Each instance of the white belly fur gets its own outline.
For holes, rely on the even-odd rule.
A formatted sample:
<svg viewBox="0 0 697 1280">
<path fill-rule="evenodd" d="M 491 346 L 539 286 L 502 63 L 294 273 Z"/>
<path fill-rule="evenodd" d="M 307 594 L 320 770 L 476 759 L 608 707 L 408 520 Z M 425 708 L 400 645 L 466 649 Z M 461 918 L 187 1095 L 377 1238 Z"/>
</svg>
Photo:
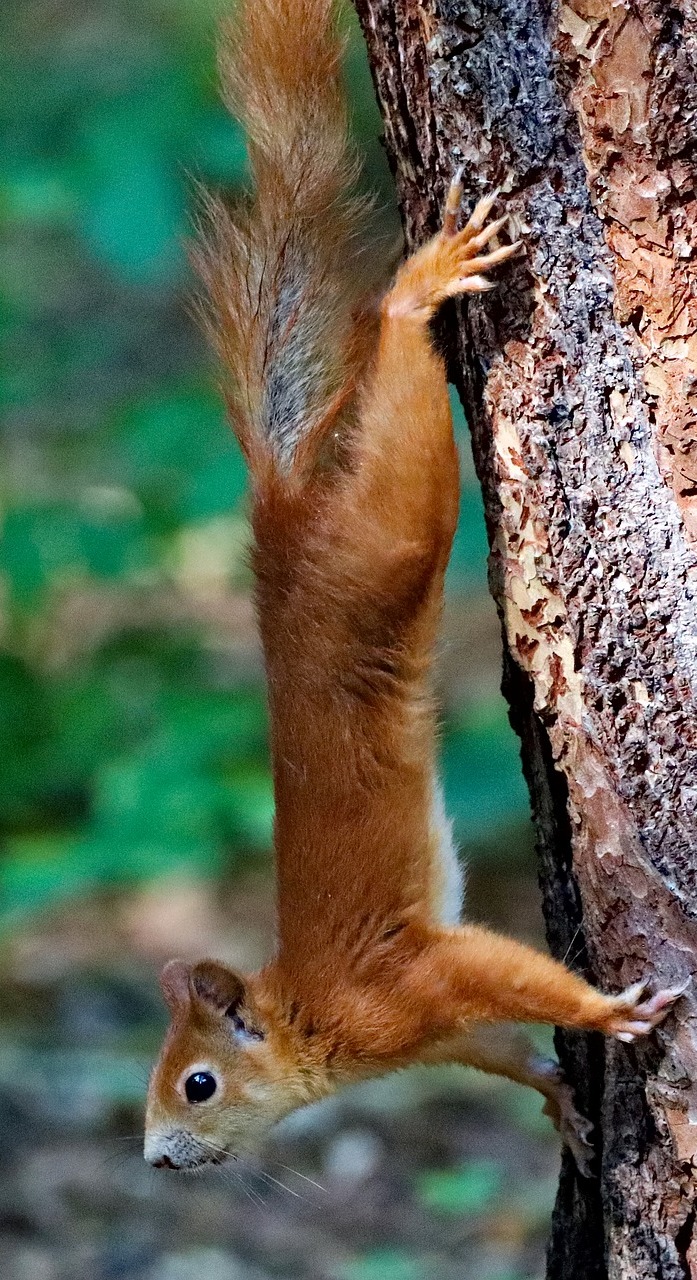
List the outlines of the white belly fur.
<svg viewBox="0 0 697 1280">
<path fill-rule="evenodd" d="M 464 868 L 458 857 L 453 837 L 452 824 L 446 816 L 442 788 L 439 781 L 434 780 L 431 816 L 431 828 L 434 850 L 433 913 L 438 922 L 444 925 L 457 925 L 462 918 L 464 891 Z"/>
</svg>

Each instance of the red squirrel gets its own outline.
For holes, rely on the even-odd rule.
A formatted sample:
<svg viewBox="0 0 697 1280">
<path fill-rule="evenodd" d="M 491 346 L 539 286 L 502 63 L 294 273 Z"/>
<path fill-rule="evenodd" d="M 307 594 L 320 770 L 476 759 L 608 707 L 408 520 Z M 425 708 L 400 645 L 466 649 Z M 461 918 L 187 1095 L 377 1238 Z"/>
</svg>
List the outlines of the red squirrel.
<svg viewBox="0 0 697 1280">
<path fill-rule="evenodd" d="M 458 466 L 443 362 L 432 345 L 429 323 L 446 298 L 493 288 L 486 275 L 519 250 L 515 243 L 489 248 L 507 219 L 489 220 L 494 197 L 481 200 L 460 230 L 461 186 L 456 176 L 447 197 L 441 231 L 402 264 L 380 302 L 368 268 L 366 207 L 355 195 L 356 162 L 349 142 L 340 76 L 342 47 L 333 0 L 244 0 L 223 37 L 221 67 L 226 101 L 246 125 L 253 194 L 235 211 L 211 197 L 196 260 L 210 299 L 209 326 L 231 380 L 230 413 L 250 474 L 257 608 L 267 671 L 276 808 L 277 940 L 275 954 L 260 972 L 243 976 L 213 960 L 168 963 L 160 979 L 172 1020 L 149 1086 L 144 1157 L 155 1166 L 191 1170 L 247 1151 L 285 1114 L 349 1084 L 416 1063 L 460 1062 L 537 1088 L 583 1171 L 588 1171 L 588 1130 L 555 1063 L 540 1060 L 508 1023 L 543 1022 L 632 1040 L 651 1032 L 681 994 L 675 987 L 646 998 L 644 984 L 606 996 L 554 960 L 510 939 L 460 921 L 460 879 L 436 772 L 436 717 L 429 675 L 459 502 Z"/>
</svg>

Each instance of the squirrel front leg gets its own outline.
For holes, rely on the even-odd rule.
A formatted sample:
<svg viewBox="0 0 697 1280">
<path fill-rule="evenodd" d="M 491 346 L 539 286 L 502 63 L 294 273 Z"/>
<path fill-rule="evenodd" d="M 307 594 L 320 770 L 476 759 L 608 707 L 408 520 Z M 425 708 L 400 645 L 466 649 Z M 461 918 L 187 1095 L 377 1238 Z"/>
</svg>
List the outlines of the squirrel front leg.
<svg viewBox="0 0 697 1280">
<path fill-rule="evenodd" d="M 571 1149 L 578 1168 L 584 1176 L 590 1176 L 593 1151 L 589 1141 L 592 1125 L 575 1107 L 572 1087 L 566 1083 L 562 1070 L 555 1060 L 541 1056 L 519 1026 L 479 1024 L 469 1027 L 463 1032 L 428 1048 L 419 1060 L 426 1065 L 453 1063 L 469 1066 L 489 1074 L 497 1075 L 537 1090 L 546 1100 L 542 1111 L 549 1116 L 564 1142 Z"/>
<path fill-rule="evenodd" d="M 412 962 L 410 985 L 424 1004 L 434 1008 L 434 1040 L 448 1030 L 452 1033 L 469 1022 L 543 1022 L 578 1030 L 599 1031 L 628 1043 L 649 1033 L 667 1014 L 686 987 L 682 985 L 661 990 L 646 1000 L 646 982 L 633 985 L 617 995 L 604 995 L 559 962 L 519 942 L 477 926 L 465 926 L 435 931 L 430 942 L 423 946 Z"/>
<path fill-rule="evenodd" d="M 552 1023 L 569 1028 L 599 1031 L 628 1043 L 646 1035 L 664 1019 L 684 990 L 686 984 L 658 991 L 653 997 L 645 999 L 646 983 L 635 984 L 616 996 L 605 996 L 556 961 L 524 945 L 475 926 L 443 931 L 432 954 L 427 947 L 415 964 L 412 978 L 421 989 L 421 1001 L 439 1001 L 444 1020 L 452 1019 L 450 1034 L 442 1032 L 419 1052 L 416 1060 L 430 1065 L 457 1062 L 535 1088 L 545 1099 L 544 1109 L 571 1150 L 581 1175 L 590 1176 L 593 1150 L 589 1141 L 592 1125 L 575 1107 L 573 1092 L 557 1062 L 539 1056 L 519 1026 L 493 1025 L 503 1020 Z M 455 1030 L 458 1021 L 466 1021 L 461 1030 Z"/>
</svg>

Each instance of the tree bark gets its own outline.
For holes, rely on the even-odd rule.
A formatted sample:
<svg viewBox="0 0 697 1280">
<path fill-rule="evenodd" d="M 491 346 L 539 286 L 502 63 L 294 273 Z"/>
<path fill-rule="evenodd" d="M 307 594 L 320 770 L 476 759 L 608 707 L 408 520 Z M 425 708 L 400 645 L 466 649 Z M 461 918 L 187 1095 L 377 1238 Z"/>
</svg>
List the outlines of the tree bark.
<svg viewBox="0 0 697 1280">
<path fill-rule="evenodd" d="M 398 183 L 409 245 L 435 231 L 447 180 L 464 163 L 470 199 L 499 186 L 528 249 L 495 292 L 455 309 L 444 325 L 453 374 L 468 414 L 490 538 L 490 580 L 504 634 L 504 688 L 520 739 L 537 831 L 546 922 L 554 955 L 581 955 L 581 968 L 608 991 L 648 975 L 665 985 L 693 973 L 697 943 L 697 347 L 697 10 L 691 0 L 574 0 L 551 13 L 543 0 L 357 0 L 384 117 L 387 148 Z M 597 1122 L 598 1178 L 581 1179 L 566 1154 L 549 1250 L 549 1276 L 578 1280 L 600 1277 L 676 1280 L 697 1276 L 697 1082 L 695 995 L 690 991 L 663 1028 L 639 1048 L 558 1033 L 561 1060 L 586 1111 Z"/>
</svg>

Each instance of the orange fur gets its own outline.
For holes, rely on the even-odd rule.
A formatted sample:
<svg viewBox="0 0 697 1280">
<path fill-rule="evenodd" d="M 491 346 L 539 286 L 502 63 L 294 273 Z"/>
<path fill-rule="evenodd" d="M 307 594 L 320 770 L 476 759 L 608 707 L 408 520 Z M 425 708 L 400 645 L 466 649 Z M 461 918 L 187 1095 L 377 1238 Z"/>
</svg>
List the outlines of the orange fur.
<svg viewBox="0 0 697 1280">
<path fill-rule="evenodd" d="M 435 722 L 429 675 L 458 503 L 458 473 L 444 370 L 430 340 L 429 321 L 445 297 L 489 287 L 483 272 L 510 257 L 516 246 L 485 250 L 502 223 L 486 224 L 492 201 L 480 201 L 464 231 L 457 230 L 461 193 L 457 179 L 450 190 L 442 232 L 403 265 L 382 303 L 373 355 L 366 354 L 373 327 L 356 307 L 356 204 L 344 194 L 354 178 L 338 81 L 339 46 L 328 0 L 250 0 L 242 9 L 243 44 L 222 59 L 226 83 L 249 127 L 255 196 L 248 208 L 233 215 L 212 203 L 213 231 L 199 259 L 211 296 L 218 347 L 235 380 L 232 418 L 251 467 L 258 611 L 268 678 L 275 791 L 278 941 L 276 954 L 261 973 L 242 978 L 210 960 L 190 969 L 173 961 L 162 978 L 173 1021 L 150 1083 L 145 1154 L 155 1163 L 190 1168 L 243 1149 L 285 1112 L 350 1082 L 415 1062 L 464 1061 L 536 1086 L 581 1160 L 585 1134 L 557 1068 L 535 1064 L 528 1048 L 494 1044 L 484 1028 L 493 1022 L 544 1021 L 633 1038 L 656 1025 L 678 994 L 669 990 L 646 1002 L 638 989 L 607 997 L 546 956 L 475 926 L 444 927 L 438 894 L 442 837 L 434 826 Z M 197 1071 L 213 1077 L 216 1092 L 205 1101 L 188 1102 L 185 1081 Z"/>
</svg>

